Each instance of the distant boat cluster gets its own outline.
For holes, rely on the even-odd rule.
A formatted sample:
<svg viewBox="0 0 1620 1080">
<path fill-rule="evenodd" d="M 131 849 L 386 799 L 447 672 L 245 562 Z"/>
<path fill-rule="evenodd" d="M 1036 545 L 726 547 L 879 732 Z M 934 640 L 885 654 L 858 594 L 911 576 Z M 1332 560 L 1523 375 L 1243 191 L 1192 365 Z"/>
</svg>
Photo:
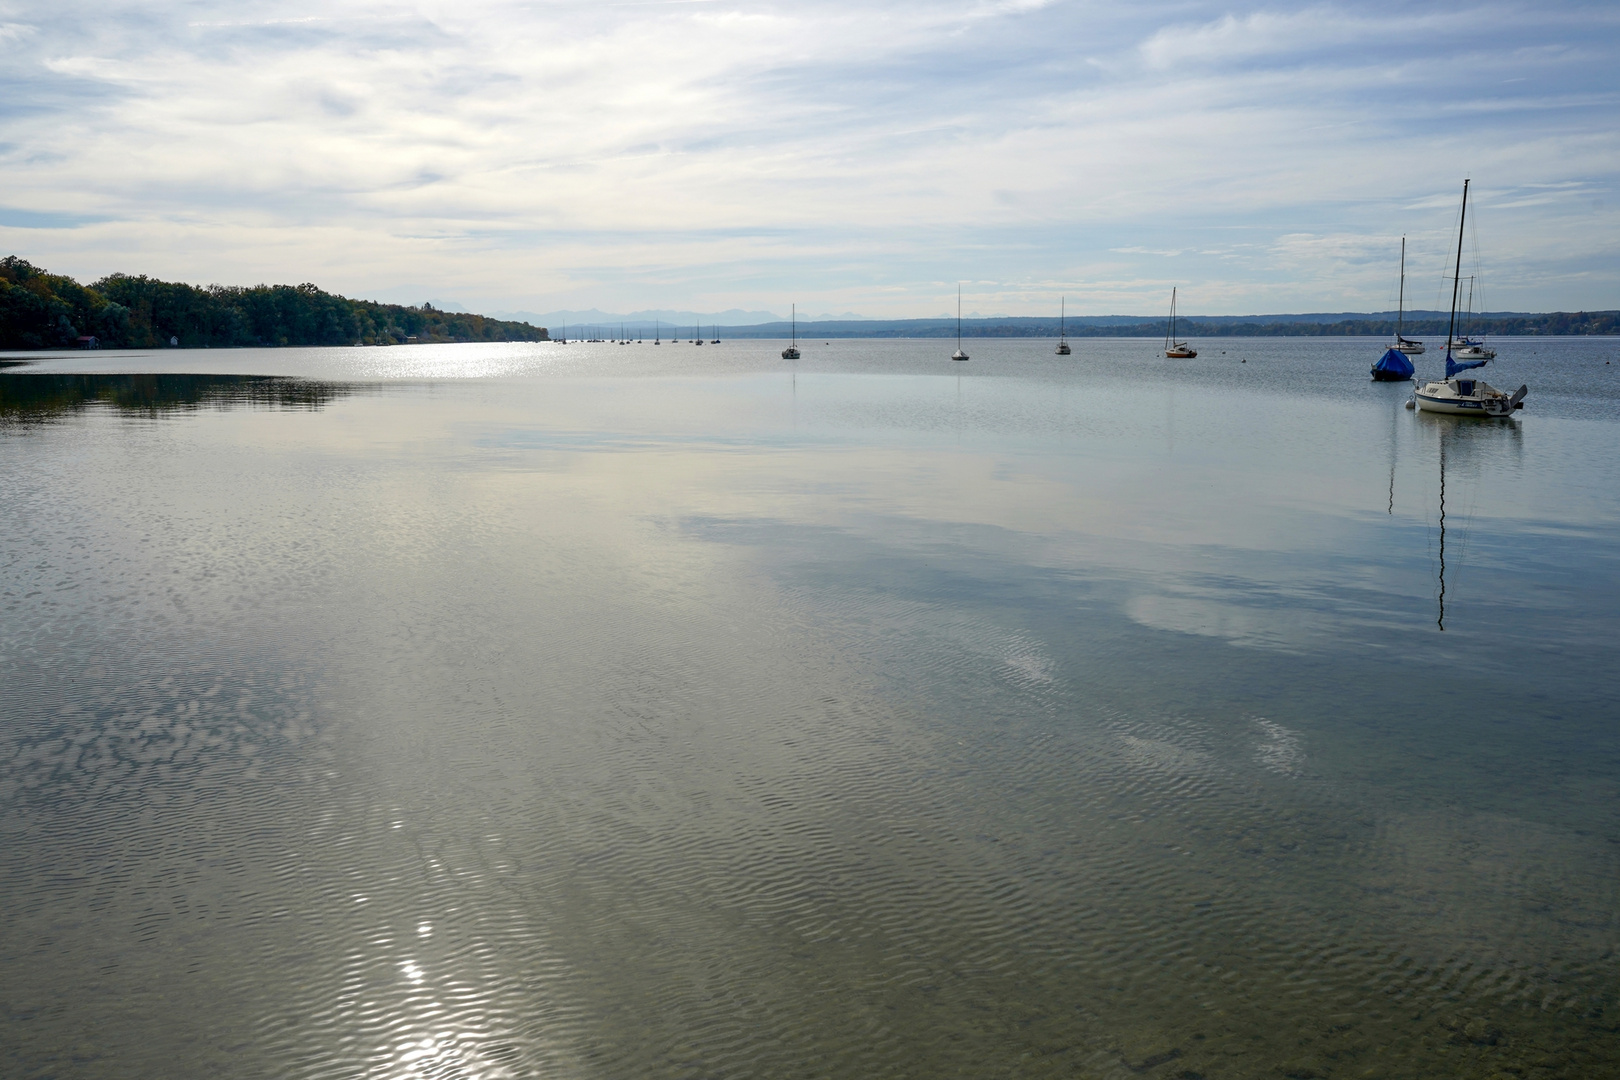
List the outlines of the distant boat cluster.
<svg viewBox="0 0 1620 1080">
<path fill-rule="evenodd" d="M 1474 377 L 1461 377 L 1461 373 L 1484 365 L 1498 354 L 1480 337 L 1469 336 L 1466 326 L 1460 334 L 1457 326 L 1461 278 L 1461 259 L 1470 180 L 1464 180 L 1445 359 L 1445 377 L 1416 387 L 1406 407 L 1424 411 L 1479 417 L 1504 417 L 1521 409 L 1529 388 L 1523 385 L 1510 395 Z M 1370 369 L 1373 381 L 1411 382 L 1416 375 L 1411 357 L 1425 354 L 1424 342 L 1404 337 L 1404 298 L 1406 237 L 1401 238 L 1398 305 L 1394 340 Z M 1179 286 L 1173 288 L 1162 354 L 1167 359 L 1195 359 L 1199 352 L 1177 334 Z M 958 363 L 971 359 L 962 346 L 961 284 L 957 285 L 956 348 L 949 358 Z M 1060 300 L 1060 324 L 1055 356 L 1073 355 L 1066 333 L 1066 296 Z M 780 353 L 783 359 L 798 360 L 796 302 L 790 317 L 790 344 Z M 631 339 L 622 324 L 618 338 L 588 336 L 580 340 L 631 344 Z M 1474 280 L 1471 276 L 1464 317 L 1472 323 Z M 691 344 L 702 345 L 705 341 L 700 325 L 694 328 Z M 655 345 L 662 345 L 662 324 L 655 324 Z M 557 342 L 568 343 L 566 324 Z M 709 343 L 720 344 L 716 325 Z"/>
<path fill-rule="evenodd" d="M 1461 203 L 1445 361 L 1445 377 L 1415 387 L 1407 408 L 1452 415 L 1480 417 L 1509 417 L 1522 407 L 1529 388 L 1524 384 L 1510 394 L 1474 377 L 1464 377 L 1462 373 L 1485 365 L 1497 355 L 1483 340 L 1458 333 L 1457 322 L 1461 277 L 1461 261 L 1470 180 L 1465 180 Z M 1395 340 L 1370 370 L 1374 381 L 1410 381 L 1416 373 L 1409 357 L 1424 353 L 1423 343 L 1403 338 L 1400 319 L 1404 312 L 1404 264 L 1405 242 L 1402 238 L 1400 303 Z M 1471 278 L 1466 311 L 1471 319 L 1473 303 L 1473 278 Z"/>
</svg>

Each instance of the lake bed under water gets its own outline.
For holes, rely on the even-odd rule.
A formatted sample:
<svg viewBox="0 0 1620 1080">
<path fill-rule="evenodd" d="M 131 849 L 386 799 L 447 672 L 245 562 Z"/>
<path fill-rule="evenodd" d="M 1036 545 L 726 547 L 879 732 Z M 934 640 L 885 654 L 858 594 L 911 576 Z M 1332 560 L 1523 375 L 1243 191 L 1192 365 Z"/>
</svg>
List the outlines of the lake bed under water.
<svg viewBox="0 0 1620 1080">
<path fill-rule="evenodd" d="M 981 339 L 953 366 L 948 341 L 808 341 L 798 363 L 776 359 L 783 343 L 503 345 L 73 354 L 0 372 L 0 1073 L 22 1076 L 507 1077 L 547 1076 L 1574 1077 L 1620 1075 L 1620 664 L 1620 339 L 1504 339 L 1486 378 L 1531 391 L 1520 419 L 1479 422 L 1405 411 L 1409 387 L 1367 381 L 1378 342 L 1226 338 L 1187 362 L 1160 359 L 1151 341 L 1077 339 L 1068 359 L 1046 342 Z"/>
</svg>

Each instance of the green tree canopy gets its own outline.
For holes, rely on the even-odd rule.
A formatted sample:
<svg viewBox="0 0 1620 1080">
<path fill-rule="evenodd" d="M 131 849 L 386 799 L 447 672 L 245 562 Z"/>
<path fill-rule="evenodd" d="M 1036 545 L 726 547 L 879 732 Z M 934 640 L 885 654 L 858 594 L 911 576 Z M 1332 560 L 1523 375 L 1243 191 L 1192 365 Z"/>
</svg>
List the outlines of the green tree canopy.
<svg viewBox="0 0 1620 1080">
<path fill-rule="evenodd" d="M 474 314 L 439 311 L 427 303 L 417 307 L 354 300 L 325 292 L 314 285 L 196 286 L 116 273 L 85 287 L 67 276 L 51 274 L 18 257 L 0 258 L 0 349 L 70 348 L 83 336 L 95 335 L 103 347 L 163 347 L 300 346 L 445 342 L 549 340 L 547 330 L 524 323 L 496 320 Z"/>
</svg>

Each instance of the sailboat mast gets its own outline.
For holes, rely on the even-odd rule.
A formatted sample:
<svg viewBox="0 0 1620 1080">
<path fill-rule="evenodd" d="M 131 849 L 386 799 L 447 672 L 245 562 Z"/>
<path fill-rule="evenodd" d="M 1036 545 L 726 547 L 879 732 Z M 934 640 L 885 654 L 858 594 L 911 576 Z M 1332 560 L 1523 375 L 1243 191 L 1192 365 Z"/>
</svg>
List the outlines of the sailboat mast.
<svg viewBox="0 0 1620 1080">
<path fill-rule="evenodd" d="M 1452 345 L 1454 338 L 1457 299 L 1460 286 L 1460 263 L 1464 234 L 1464 225 L 1466 217 L 1466 205 L 1470 180 L 1465 178 L 1456 254 L 1456 263 L 1454 269 L 1454 285 L 1452 298 L 1446 350 L 1446 359 L 1450 362 Z"/>
<path fill-rule="evenodd" d="M 1400 278 L 1400 287 L 1398 305 L 1397 336 L 1397 346 L 1402 342 L 1404 306 L 1404 258 L 1406 239 L 1403 235 L 1401 247 Z"/>
<path fill-rule="evenodd" d="M 962 352 L 962 282 L 956 282 L 956 352 Z"/>
</svg>

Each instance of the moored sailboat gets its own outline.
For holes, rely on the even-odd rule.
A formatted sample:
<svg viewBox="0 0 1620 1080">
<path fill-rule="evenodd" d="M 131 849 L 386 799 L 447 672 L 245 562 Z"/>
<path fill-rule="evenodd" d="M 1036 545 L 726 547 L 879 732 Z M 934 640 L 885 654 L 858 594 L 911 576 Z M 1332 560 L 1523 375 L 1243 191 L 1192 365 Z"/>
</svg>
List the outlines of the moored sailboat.
<svg viewBox="0 0 1620 1080">
<path fill-rule="evenodd" d="M 796 345 L 796 302 L 792 307 L 790 336 L 790 346 L 781 353 L 782 359 L 799 359 L 801 354 Z"/>
<path fill-rule="evenodd" d="M 1409 356 L 1422 354 L 1426 351 L 1423 342 L 1404 338 L 1403 333 L 1404 311 L 1404 260 L 1406 239 L 1403 235 L 1401 248 L 1400 281 L 1398 304 L 1398 316 L 1394 348 Z"/>
<path fill-rule="evenodd" d="M 1066 340 L 1066 296 L 1060 303 L 1060 339 L 1054 354 L 1064 356 L 1071 355 L 1071 349 Z"/>
<path fill-rule="evenodd" d="M 1473 316 L 1472 306 L 1475 280 L 1471 275 L 1467 306 L 1467 314 L 1464 333 L 1448 343 L 1448 347 L 1458 359 L 1479 360 L 1487 360 L 1496 358 L 1496 352 L 1487 345 L 1482 338 L 1471 337 L 1468 332 L 1472 328 Z"/>
<path fill-rule="evenodd" d="M 1395 342 L 1371 368 L 1371 376 L 1374 381 L 1409 381 L 1413 376 L 1416 370 L 1408 357 L 1409 352 L 1423 353 L 1424 348 L 1421 342 L 1409 342 L 1402 336 L 1404 305 L 1404 270 L 1405 236 L 1401 244 L 1400 277 L 1400 294 Z"/>
<path fill-rule="evenodd" d="M 961 292 L 959 283 L 958 292 L 957 315 L 957 348 L 950 358 L 954 361 L 969 361 L 969 355 L 964 352 L 961 346 Z"/>
<path fill-rule="evenodd" d="M 1452 302 L 1447 336 L 1446 375 L 1445 380 L 1429 382 L 1414 390 L 1412 403 L 1421 411 L 1480 417 L 1508 417 L 1521 408 L 1528 390 L 1525 384 L 1510 395 L 1478 379 L 1458 377 L 1462 372 L 1483 366 L 1490 358 L 1481 358 L 1459 363 L 1453 358 L 1452 348 L 1457 339 L 1455 334 L 1458 296 L 1460 284 L 1460 265 L 1469 181 L 1465 179 L 1460 218 Z"/>
<path fill-rule="evenodd" d="M 1195 358 L 1198 354 L 1184 341 L 1177 341 L 1175 332 L 1177 317 L 1177 288 L 1173 286 L 1172 301 L 1167 336 L 1164 343 L 1163 354 L 1166 358 Z"/>
</svg>

